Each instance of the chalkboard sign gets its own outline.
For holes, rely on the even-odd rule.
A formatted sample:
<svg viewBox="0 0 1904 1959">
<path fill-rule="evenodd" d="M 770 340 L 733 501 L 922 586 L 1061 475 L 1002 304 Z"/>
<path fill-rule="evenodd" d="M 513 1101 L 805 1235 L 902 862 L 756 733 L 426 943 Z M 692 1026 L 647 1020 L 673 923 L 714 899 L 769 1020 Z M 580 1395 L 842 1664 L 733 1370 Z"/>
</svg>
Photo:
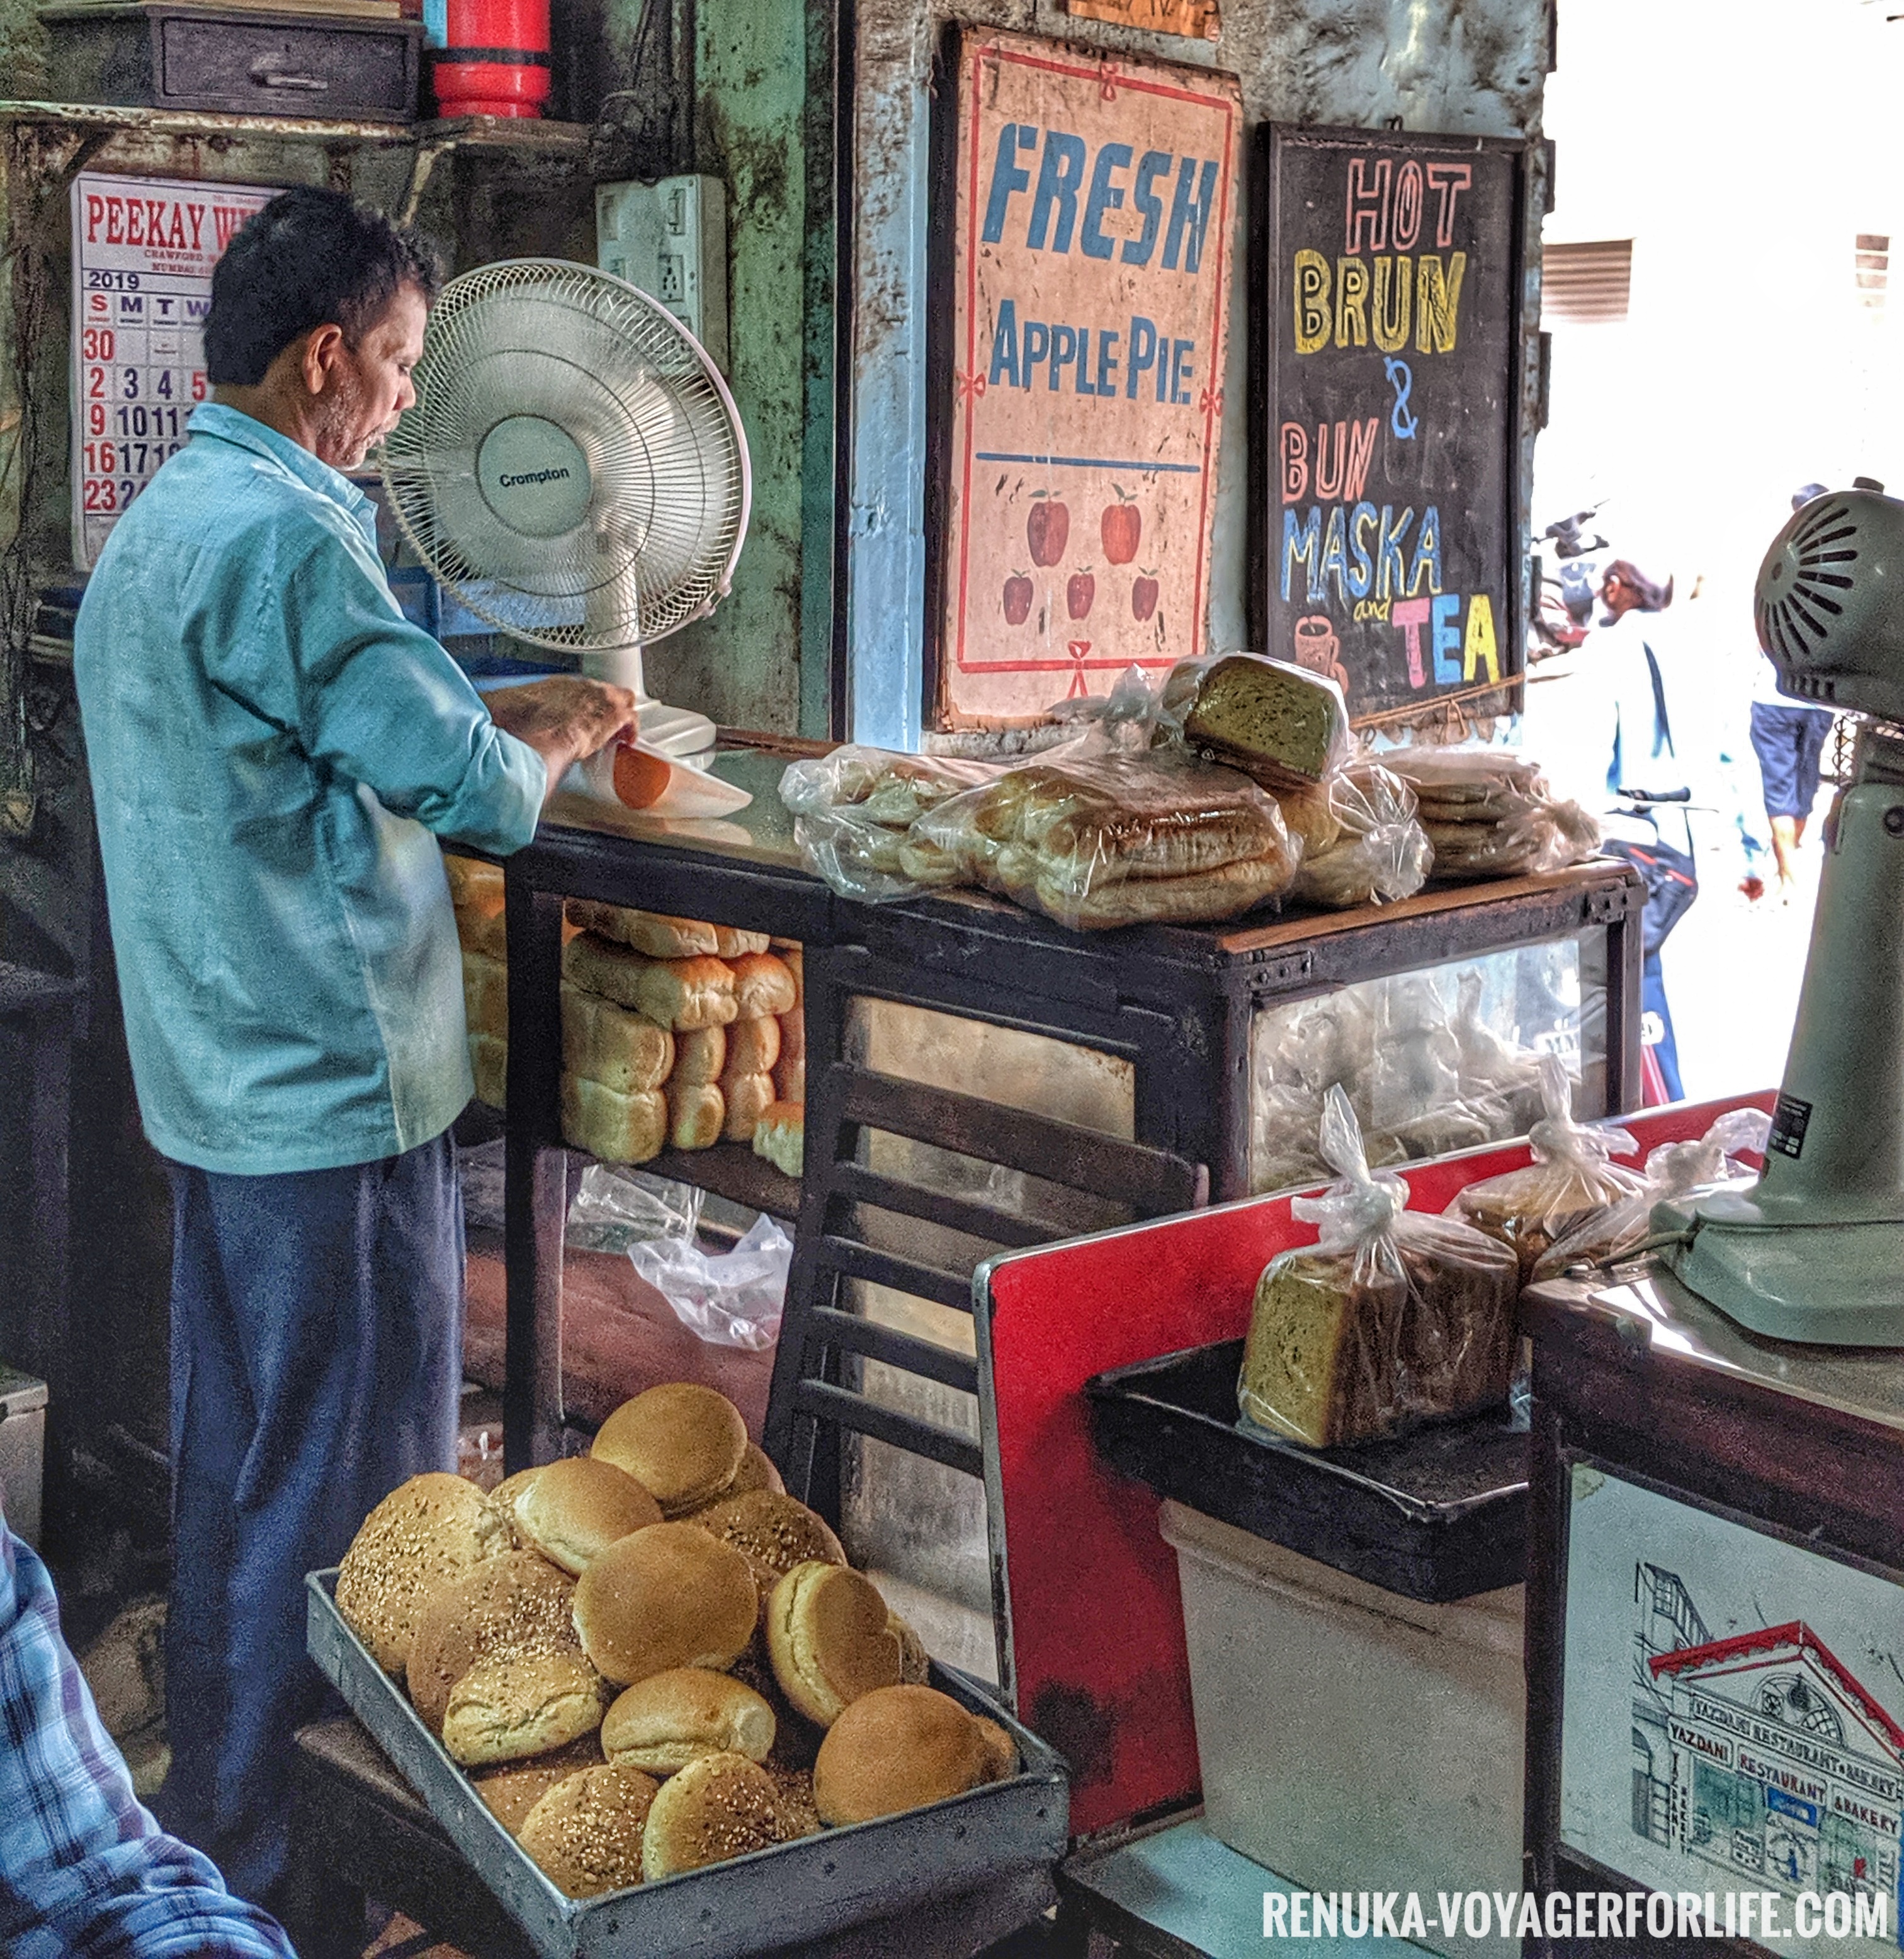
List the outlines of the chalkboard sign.
<svg viewBox="0 0 1904 1959">
<path fill-rule="evenodd" d="M 1252 250 L 1252 578 L 1257 649 L 1336 676 L 1360 725 L 1420 725 L 1457 712 L 1503 711 L 1522 670 L 1520 437 L 1522 145 L 1510 141 L 1381 132 L 1266 126 L 1259 132 Z"/>
</svg>

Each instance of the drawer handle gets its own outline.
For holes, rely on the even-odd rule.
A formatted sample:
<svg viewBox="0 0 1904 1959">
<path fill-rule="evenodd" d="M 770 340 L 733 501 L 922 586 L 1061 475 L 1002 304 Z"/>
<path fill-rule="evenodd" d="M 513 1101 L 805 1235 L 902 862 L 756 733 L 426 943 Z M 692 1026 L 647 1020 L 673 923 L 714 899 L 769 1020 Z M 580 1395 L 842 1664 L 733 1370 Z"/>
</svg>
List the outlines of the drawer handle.
<svg viewBox="0 0 1904 1959">
<path fill-rule="evenodd" d="M 252 62 L 249 72 L 253 84 L 265 88 L 298 90 L 311 93 L 326 92 L 330 84 L 326 78 L 313 75 L 286 71 L 274 67 L 270 57 L 265 57 Z"/>
</svg>

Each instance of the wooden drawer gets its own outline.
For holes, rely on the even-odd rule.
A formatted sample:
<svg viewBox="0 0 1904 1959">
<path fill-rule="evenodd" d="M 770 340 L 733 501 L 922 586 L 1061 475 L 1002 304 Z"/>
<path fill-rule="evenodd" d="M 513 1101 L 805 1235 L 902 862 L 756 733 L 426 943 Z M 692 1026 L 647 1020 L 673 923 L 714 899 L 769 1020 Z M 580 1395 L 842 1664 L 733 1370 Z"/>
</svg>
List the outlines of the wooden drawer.
<svg viewBox="0 0 1904 1959">
<path fill-rule="evenodd" d="M 88 4 L 82 1 L 40 10 L 50 37 L 50 78 L 53 94 L 61 100 L 240 113 L 408 122 L 415 117 L 421 27 L 416 21 L 314 17 L 160 4 Z"/>
</svg>

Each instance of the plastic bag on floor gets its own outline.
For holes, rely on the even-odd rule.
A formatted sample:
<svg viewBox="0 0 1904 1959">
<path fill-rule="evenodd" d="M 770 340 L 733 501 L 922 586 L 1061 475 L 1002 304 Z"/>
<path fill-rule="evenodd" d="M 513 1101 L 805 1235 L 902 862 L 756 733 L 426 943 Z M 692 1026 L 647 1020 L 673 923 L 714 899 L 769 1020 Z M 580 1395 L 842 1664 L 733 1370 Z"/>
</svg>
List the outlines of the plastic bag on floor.
<svg viewBox="0 0 1904 1959">
<path fill-rule="evenodd" d="M 603 1252 L 627 1251 L 637 1243 L 661 1239 L 693 1240 L 698 1225 L 703 1193 L 693 1186 L 602 1163 L 592 1163 L 585 1170 L 568 1214 L 564 1243 L 576 1248 Z"/>
<path fill-rule="evenodd" d="M 777 1338 L 793 1247 L 791 1238 L 773 1219 L 763 1215 L 728 1254 L 708 1255 L 691 1240 L 669 1237 L 630 1246 L 627 1253 L 639 1278 L 663 1294 L 683 1324 L 707 1343 L 760 1351 Z"/>
</svg>

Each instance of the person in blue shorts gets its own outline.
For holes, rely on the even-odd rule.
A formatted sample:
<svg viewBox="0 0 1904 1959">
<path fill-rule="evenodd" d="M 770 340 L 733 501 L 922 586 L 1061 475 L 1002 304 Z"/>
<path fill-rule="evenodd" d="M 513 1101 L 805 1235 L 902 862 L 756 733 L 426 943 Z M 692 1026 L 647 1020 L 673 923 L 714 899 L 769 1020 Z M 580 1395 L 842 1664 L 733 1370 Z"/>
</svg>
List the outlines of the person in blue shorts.
<svg viewBox="0 0 1904 1959">
<path fill-rule="evenodd" d="M 1796 885 L 1795 862 L 1820 783 L 1823 755 L 1835 720 L 1831 710 L 1792 701 L 1778 691 L 1775 671 L 1768 657 L 1761 655 L 1750 706 L 1750 735 L 1762 778 L 1764 806 L 1769 822 L 1782 901 L 1788 902 Z M 1812 483 L 1795 492 L 1791 500 L 1795 512 L 1825 491 L 1824 486 Z"/>
</svg>

